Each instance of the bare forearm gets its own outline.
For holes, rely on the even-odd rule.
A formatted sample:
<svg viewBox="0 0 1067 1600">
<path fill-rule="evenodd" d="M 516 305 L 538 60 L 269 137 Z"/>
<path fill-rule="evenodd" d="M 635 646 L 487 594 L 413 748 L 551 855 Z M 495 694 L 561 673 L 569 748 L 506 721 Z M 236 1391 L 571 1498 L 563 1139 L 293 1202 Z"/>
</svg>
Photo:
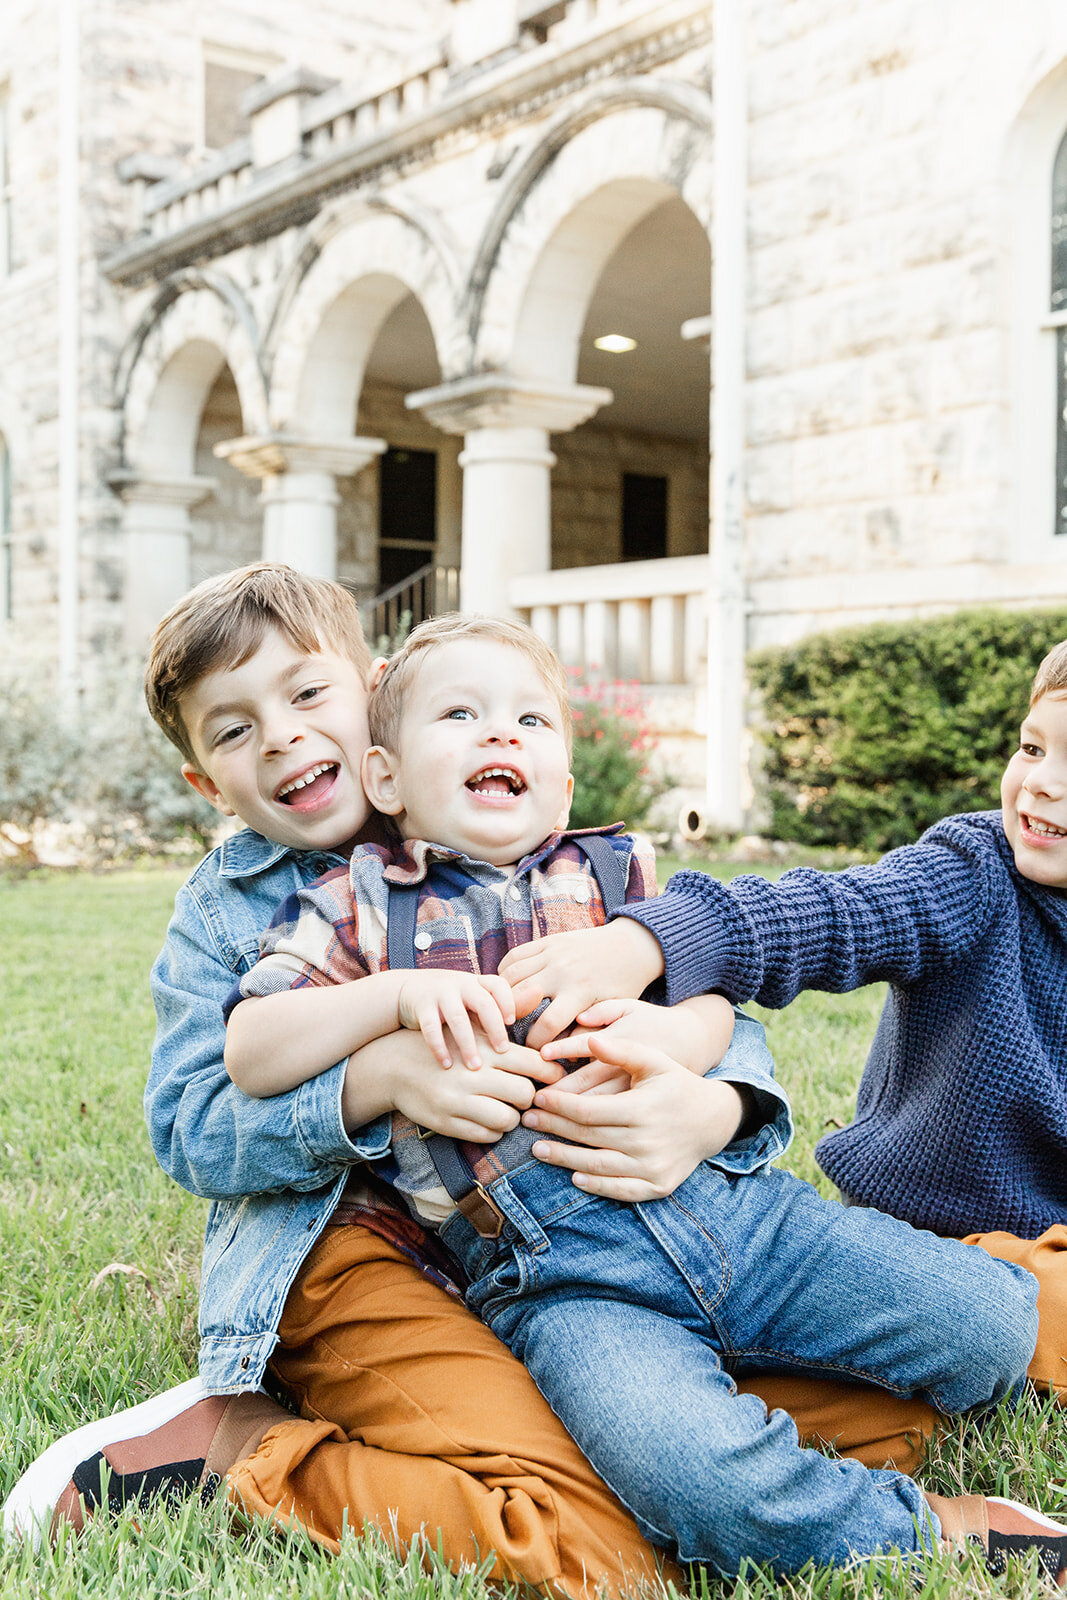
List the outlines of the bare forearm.
<svg viewBox="0 0 1067 1600">
<path fill-rule="evenodd" d="M 719 994 L 698 996 L 661 1010 L 666 1032 L 661 1046 L 690 1071 L 701 1077 L 723 1060 L 733 1035 L 734 1017 L 733 1006 Z"/>
<path fill-rule="evenodd" d="M 246 1093 L 257 1098 L 287 1091 L 323 1071 L 384 1034 L 390 1034 L 398 1027 L 397 1006 L 401 975 L 382 972 L 346 985 L 302 988 L 243 1001 L 232 1013 L 227 1029 L 224 1063 L 231 1078 Z M 369 1115 L 379 1115 L 383 1105 Z"/>
</svg>

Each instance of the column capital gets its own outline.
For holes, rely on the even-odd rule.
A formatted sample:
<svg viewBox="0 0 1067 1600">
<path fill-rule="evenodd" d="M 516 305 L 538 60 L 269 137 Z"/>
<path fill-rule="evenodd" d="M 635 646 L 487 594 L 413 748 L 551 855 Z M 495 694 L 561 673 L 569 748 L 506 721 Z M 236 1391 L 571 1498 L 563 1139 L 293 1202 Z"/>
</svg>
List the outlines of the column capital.
<svg viewBox="0 0 1067 1600">
<path fill-rule="evenodd" d="M 260 478 L 277 477 L 287 473 L 321 473 L 342 476 L 353 476 L 386 450 L 387 445 L 384 439 L 354 436 L 350 437 L 314 438 L 284 433 L 271 433 L 255 436 L 246 436 L 220 443 L 214 447 L 214 456 L 227 461 L 248 476 Z"/>
<path fill-rule="evenodd" d="M 146 471 L 124 468 L 111 473 L 107 479 L 110 489 L 126 503 L 135 502 L 174 506 L 190 509 L 217 492 L 217 479 L 208 475 L 183 477 L 156 475 Z"/>
<path fill-rule="evenodd" d="M 433 424 L 449 434 L 466 434 L 483 429 L 536 428 L 548 433 L 570 432 L 615 398 L 611 389 L 586 385 L 552 383 L 546 380 L 518 378 L 505 373 L 475 375 L 406 395 L 405 406 L 418 410 Z"/>
</svg>

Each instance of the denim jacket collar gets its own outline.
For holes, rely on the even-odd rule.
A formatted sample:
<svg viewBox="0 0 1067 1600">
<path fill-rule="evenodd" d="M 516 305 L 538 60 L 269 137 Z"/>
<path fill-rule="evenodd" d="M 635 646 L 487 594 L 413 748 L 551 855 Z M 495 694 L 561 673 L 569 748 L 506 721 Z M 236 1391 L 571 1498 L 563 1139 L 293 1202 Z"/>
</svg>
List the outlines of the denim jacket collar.
<svg viewBox="0 0 1067 1600">
<path fill-rule="evenodd" d="M 256 875 L 271 868 L 286 857 L 296 854 L 290 847 L 270 841 L 247 826 L 226 839 L 220 847 L 218 872 L 220 877 L 234 879 Z"/>
</svg>

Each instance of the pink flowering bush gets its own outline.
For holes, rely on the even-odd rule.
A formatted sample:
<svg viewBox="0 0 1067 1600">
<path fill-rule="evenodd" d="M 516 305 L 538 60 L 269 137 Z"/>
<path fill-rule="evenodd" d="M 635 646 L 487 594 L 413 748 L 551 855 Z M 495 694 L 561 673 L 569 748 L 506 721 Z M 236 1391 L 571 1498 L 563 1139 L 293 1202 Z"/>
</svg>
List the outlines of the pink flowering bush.
<svg viewBox="0 0 1067 1600">
<path fill-rule="evenodd" d="M 574 743 L 572 764 L 575 786 L 570 818 L 570 827 L 593 827 L 623 820 L 629 828 L 641 824 L 666 784 L 649 770 L 649 758 L 654 738 L 636 685 L 617 682 L 575 683 L 571 695 L 574 720 Z"/>
</svg>

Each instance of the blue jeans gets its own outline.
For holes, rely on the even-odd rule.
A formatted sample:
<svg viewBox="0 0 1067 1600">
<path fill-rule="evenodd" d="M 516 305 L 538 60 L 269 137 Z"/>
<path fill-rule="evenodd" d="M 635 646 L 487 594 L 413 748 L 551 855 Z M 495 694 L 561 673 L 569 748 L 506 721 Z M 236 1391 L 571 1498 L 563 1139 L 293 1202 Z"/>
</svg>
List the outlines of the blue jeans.
<svg viewBox="0 0 1067 1600">
<path fill-rule="evenodd" d="M 629 1206 L 581 1194 L 564 1171 L 532 1162 L 492 1184 L 491 1195 L 508 1220 L 501 1240 L 484 1240 L 457 1214 L 441 1235 L 470 1278 L 468 1303 L 521 1360 L 576 1441 L 652 1541 L 725 1574 L 736 1574 L 747 1558 L 790 1574 L 810 1560 L 833 1565 L 894 1548 L 907 1552 L 926 1550 L 940 1530 L 915 1482 L 892 1469 L 875 1471 L 801 1447 L 792 1419 L 735 1390 L 734 1372 L 787 1371 L 872 1383 L 897 1393 L 921 1396 L 944 1413 L 988 1406 L 1011 1394 L 1024 1376 L 1037 1337 L 1036 1280 L 1023 1269 L 864 1208 L 844 1208 L 786 1172 L 769 1167 L 751 1176 L 727 1176 L 704 1164 L 668 1199 Z"/>
</svg>

